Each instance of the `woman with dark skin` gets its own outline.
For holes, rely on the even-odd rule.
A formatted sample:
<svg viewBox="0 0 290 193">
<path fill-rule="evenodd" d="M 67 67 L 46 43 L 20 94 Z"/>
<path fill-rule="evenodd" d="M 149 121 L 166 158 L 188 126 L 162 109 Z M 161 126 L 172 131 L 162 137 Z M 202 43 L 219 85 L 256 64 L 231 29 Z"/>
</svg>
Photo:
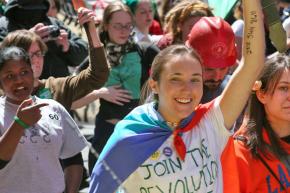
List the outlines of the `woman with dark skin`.
<svg viewBox="0 0 290 193">
<path fill-rule="evenodd" d="M 63 106 L 51 99 L 41 99 L 32 95 L 34 79 L 29 57 L 24 50 L 16 47 L 6 47 L 0 51 L 0 86 L 6 96 L 0 97 L 0 115 L 1 119 L 0 124 L 0 174 L 1 178 L 0 187 L 0 193 L 6 193 L 11 192 L 18 193 L 25 192 L 36 193 L 40 191 L 47 193 L 54 193 L 67 192 L 74 193 L 78 192 L 79 185 L 82 174 L 82 158 L 74 159 L 73 165 L 70 160 L 80 153 L 82 149 L 86 146 L 86 140 L 80 133 L 78 127 Z M 59 159 L 64 160 L 65 164 L 64 171 L 61 165 Z"/>
<path fill-rule="evenodd" d="M 27 51 L 30 59 L 34 78 L 32 94 L 38 96 L 39 98 L 54 99 L 63 105 L 67 111 L 70 111 L 73 101 L 77 100 L 90 92 L 94 89 L 102 87 L 107 79 L 109 70 L 103 47 L 95 28 L 94 21 L 95 16 L 93 12 L 85 8 L 81 8 L 78 13 L 80 25 L 81 24 L 87 23 L 88 27 L 88 33 L 90 49 L 90 66 L 75 76 L 71 76 L 60 78 L 48 77 L 50 78 L 40 80 L 39 78 L 42 72 L 44 60 L 44 54 L 47 48 L 45 44 L 40 37 L 33 32 L 26 30 L 18 30 L 10 33 L 6 36 L 1 45 L 2 48 L 12 46 L 16 46 L 22 48 Z M 83 164 L 81 152 L 80 153 L 66 160 L 62 160 L 63 166 L 65 169 L 67 178 L 73 179 L 75 180 L 67 180 L 78 189 L 82 176 Z"/>
</svg>

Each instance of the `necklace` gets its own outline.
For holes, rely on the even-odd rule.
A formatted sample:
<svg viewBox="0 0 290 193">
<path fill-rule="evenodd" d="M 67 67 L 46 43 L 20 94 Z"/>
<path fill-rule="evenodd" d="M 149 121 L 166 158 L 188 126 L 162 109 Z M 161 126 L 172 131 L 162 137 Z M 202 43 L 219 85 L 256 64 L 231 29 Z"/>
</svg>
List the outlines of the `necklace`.
<svg viewBox="0 0 290 193">
<path fill-rule="evenodd" d="M 166 124 L 170 127 L 174 129 L 178 126 L 178 123 L 174 122 L 166 121 Z"/>
</svg>

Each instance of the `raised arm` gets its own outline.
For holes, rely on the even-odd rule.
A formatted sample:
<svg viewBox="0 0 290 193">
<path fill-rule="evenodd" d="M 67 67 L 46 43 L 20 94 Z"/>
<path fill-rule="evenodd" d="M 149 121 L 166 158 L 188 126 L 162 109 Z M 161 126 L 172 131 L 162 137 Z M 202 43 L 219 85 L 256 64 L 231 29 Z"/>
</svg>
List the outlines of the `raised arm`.
<svg viewBox="0 0 290 193">
<path fill-rule="evenodd" d="M 109 74 L 109 70 L 105 52 L 102 44 L 99 38 L 94 22 L 94 15 L 93 11 L 84 8 L 80 8 L 79 13 L 79 19 L 81 24 L 87 24 L 86 31 L 90 46 L 89 51 L 89 67 L 83 70 L 76 76 L 71 76 L 63 78 L 52 79 L 48 79 L 50 86 L 53 87 L 54 92 L 54 99 L 59 102 L 67 108 L 68 111 L 71 108 L 72 102 L 81 98 L 93 91 L 95 89 L 99 89 L 104 85 L 107 80 Z"/>
<path fill-rule="evenodd" d="M 244 107 L 247 101 L 251 91 L 252 86 L 264 65 L 265 53 L 265 41 L 263 20 L 262 11 L 260 0 L 243 0 L 245 26 L 244 30 L 243 47 L 242 60 L 238 67 L 235 71 L 229 83 L 224 91 L 221 96 L 220 101 L 220 107 L 223 114 L 225 125 L 229 130 L 234 123 Z"/>
<path fill-rule="evenodd" d="M 96 28 L 94 22 L 94 20 L 91 20 L 95 18 L 95 13 L 85 8 L 80 8 L 78 11 L 79 22 L 80 24 L 85 26 L 88 40 L 90 47 L 102 47 L 103 45 L 100 40 L 99 37 L 98 32 L 97 34 Z"/>
</svg>

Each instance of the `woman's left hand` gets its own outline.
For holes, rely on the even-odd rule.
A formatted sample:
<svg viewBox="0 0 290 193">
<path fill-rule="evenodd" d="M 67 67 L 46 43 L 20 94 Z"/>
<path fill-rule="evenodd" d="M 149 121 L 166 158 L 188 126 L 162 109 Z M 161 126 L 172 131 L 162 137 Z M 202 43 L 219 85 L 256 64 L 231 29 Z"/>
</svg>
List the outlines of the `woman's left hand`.
<svg viewBox="0 0 290 193">
<path fill-rule="evenodd" d="M 82 7 L 78 9 L 78 19 L 80 24 L 83 25 L 86 23 L 91 22 L 93 22 L 95 25 L 95 23 L 97 19 L 96 20 L 96 16 L 95 12 L 89 9 Z"/>
</svg>

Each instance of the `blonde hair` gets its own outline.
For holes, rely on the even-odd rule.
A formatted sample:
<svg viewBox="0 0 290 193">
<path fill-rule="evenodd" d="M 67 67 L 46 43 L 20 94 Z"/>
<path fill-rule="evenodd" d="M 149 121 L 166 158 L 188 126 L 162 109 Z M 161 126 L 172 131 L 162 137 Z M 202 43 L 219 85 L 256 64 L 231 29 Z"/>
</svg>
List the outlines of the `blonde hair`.
<svg viewBox="0 0 290 193">
<path fill-rule="evenodd" d="M 166 15 L 165 18 L 165 24 L 166 28 L 165 31 L 172 34 L 173 36 L 173 42 L 175 42 L 181 39 L 182 32 L 181 31 L 179 27 L 179 25 L 183 23 L 188 19 L 192 17 L 196 17 L 213 16 L 212 9 L 205 3 L 201 1 L 197 0 L 184 0 L 186 1 L 182 1 L 174 6 Z"/>
</svg>

